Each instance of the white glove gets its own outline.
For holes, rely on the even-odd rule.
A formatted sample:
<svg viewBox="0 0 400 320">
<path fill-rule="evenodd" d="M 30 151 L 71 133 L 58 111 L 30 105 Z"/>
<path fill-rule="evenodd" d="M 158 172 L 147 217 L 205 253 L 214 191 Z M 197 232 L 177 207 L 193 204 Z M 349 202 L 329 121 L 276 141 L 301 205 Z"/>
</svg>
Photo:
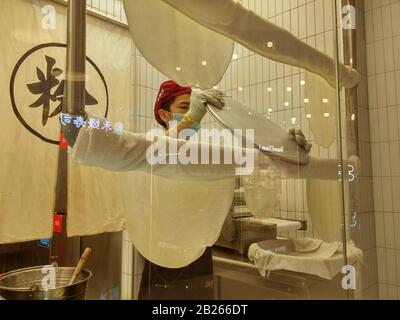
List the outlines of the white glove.
<svg viewBox="0 0 400 320">
<path fill-rule="evenodd" d="M 205 90 L 197 89 L 193 89 L 191 94 L 189 111 L 185 115 L 185 120 L 195 123 L 200 123 L 202 119 L 205 115 L 207 111 L 206 110 L 206 103 L 212 104 L 214 106 L 221 109 L 226 105 L 223 99 L 223 92 L 215 89 L 209 89 Z"/>
<path fill-rule="evenodd" d="M 300 148 L 302 148 L 307 154 L 311 151 L 312 145 L 312 144 L 307 141 L 301 129 L 292 128 L 288 131 L 289 137 L 289 139 L 296 141 L 296 142 Z"/>
</svg>

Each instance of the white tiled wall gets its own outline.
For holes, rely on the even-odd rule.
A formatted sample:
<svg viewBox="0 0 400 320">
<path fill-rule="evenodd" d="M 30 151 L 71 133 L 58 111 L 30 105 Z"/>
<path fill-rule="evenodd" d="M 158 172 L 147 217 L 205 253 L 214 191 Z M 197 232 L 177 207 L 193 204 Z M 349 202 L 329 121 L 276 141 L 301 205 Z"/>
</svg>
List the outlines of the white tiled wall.
<svg viewBox="0 0 400 320">
<path fill-rule="evenodd" d="M 122 0 L 87 0 L 87 4 L 88 8 L 96 12 L 111 18 L 117 21 L 124 23 L 126 23 L 126 19 L 125 12 L 123 6 Z"/>
<path fill-rule="evenodd" d="M 400 146 L 400 49 L 400 0 L 365 0 L 365 15 L 367 58 L 368 86 L 371 149 L 375 220 L 376 228 L 377 257 L 379 281 L 379 293 L 381 299 L 400 299 Z"/>
</svg>

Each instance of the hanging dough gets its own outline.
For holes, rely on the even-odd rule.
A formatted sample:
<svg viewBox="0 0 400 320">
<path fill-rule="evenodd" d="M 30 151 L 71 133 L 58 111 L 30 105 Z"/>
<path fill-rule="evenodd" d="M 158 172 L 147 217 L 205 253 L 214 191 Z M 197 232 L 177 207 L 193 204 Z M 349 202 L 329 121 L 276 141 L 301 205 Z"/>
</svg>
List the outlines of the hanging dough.
<svg viewBox="0 0 400 320">
<path fill-rule="evenodd" d="M 302 41 L 286 30 L 264 19 L 252 11 L 246 9 L 239 2 L 231 0 L 162 0 L 200 24 L 225 36 L 236 41 L 245 47 L 267 58 L 283 63 L 299 67 L 320 75 L 326 79 L 332 88 L 336 88 L 336 63 L 332 58 L 314 48 Z M 342 64 L 339 64 L 339 76 L 341 86 L 348 88 L 354 87 L 359 82 L 360 76 L 356 70 Z M 161 0 L 146 1 L 146 4 L 160 1 Z"/>
<path fill-rule="evenodd" d="M 124 6 L 130 30 L 136 46 L 144 57 L 159 71 L 178 82 L 182 86 L 188 86 L 206 88 L 211 88 L 220 82 L 232 58 L 234 47 L 233 41 L 208 29 L 192 20 L 169 5 L 160 0 L 124 0 Z"/>
<path fill-rule="evenodd" d="M 341 184 L 338 180 L 309 180 L 307 182 L 306 193 L 307 191 L 307 203 L 313 228 L 314 228 L 321 239 L 327 242 L 333 242 L 335 241 L 342 242 L 342 212 L 341 205 L 342 201 Z M 345 194 L 348 194 L 348 183 L 345 183 Z"/>
<path fill-rule="evenodd" d="M 171 268 L 178 268 L 186 266 L 200 257 L 204 252 L 207 246 L 212 246 L 218 239 L 224 222 L 229 212 L 233 199 L 235 183 L 235 178 L 217 180 L 213 181 L 182 181 L 161 177 L 140 172 L 134 172 L 134 178 L 135 190 L 127 188 L 122 188 L 124 197 L 128 203 L 135 203 L 134 207 L 125 206 L 127 210 L 125 217 L 127 230 L 137 250 L 147 259 L 160 266 Z M 126 183 L 131 186 L 133 182 L 127 180 Z M 130 174 L 126 179 L 133 178 Z"/>
<path fill-rule="evenodd" d="M 253 174 L 248 176 L 243 177 L 243 183 L 245 199 L 247 207 L 254 216 L 261 219 L 272 217 L 275 208 L 279 201 L 281 182 L 279 169 L 271 165 L 267 170 L 254 170 Z"/>
<path fill-rule="evenodd" d="M 312 131 L 314 135 L 315 142 L 324 148 L 328 148 L 335 142 L 337 122 L 336 123 L 337 107 L 337 95 L 336 90 L 329 86 L 326 80 L 316 74 L 306 72 L 306 83 L 305 112 L 309 115 L 308 120 Z"/>
</svg>

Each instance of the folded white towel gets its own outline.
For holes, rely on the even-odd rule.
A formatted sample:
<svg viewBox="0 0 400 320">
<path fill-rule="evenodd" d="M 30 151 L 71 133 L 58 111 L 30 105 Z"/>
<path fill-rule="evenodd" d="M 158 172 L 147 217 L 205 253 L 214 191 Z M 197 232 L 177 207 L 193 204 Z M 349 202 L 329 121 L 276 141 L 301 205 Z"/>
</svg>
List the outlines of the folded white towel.
<svg viewBox="0 0 400 320">
<path fill-rule="evenodd" d="M 317 239 L 304 239 L 294 240 L 290 240 L 293 244 L 294 251 L 283 254 L 274 253 L 273 251 L 262 248 L 262 243 L 254 243 L 249 247 L 248 256 L 251 261 L 253 261 L 262 276 L 266 275 L 267 271 L 282 270 L 305 273 L 321 277 L 322 278 L 331 280 L 340 272 L 344 264 L 342 244 L 338 242 L 330 243 L 326 243 Z M 353 264 L 362 259 L 362 251 L 355 247 L 354 243 L 350 241 L 347 245 L 348 264 Z"/>
</svg>

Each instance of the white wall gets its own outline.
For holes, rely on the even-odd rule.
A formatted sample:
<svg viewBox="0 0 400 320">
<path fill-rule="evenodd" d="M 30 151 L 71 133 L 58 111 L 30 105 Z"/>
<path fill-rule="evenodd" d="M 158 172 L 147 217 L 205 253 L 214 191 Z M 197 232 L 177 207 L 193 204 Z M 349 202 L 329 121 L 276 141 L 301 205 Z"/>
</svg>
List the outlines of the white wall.
<svg viewBox="0 0 400 320">
<path fill-rule="evenodd" d="M 379 294 L 381 299 L 400 299 L 400 146 L 400 42 L 400 0 L 365 0 L 365 12 L 369 103 L 370 135 L 372 159 L 372 167 L 377 253 L 379 284 Z"/>
</svg>

